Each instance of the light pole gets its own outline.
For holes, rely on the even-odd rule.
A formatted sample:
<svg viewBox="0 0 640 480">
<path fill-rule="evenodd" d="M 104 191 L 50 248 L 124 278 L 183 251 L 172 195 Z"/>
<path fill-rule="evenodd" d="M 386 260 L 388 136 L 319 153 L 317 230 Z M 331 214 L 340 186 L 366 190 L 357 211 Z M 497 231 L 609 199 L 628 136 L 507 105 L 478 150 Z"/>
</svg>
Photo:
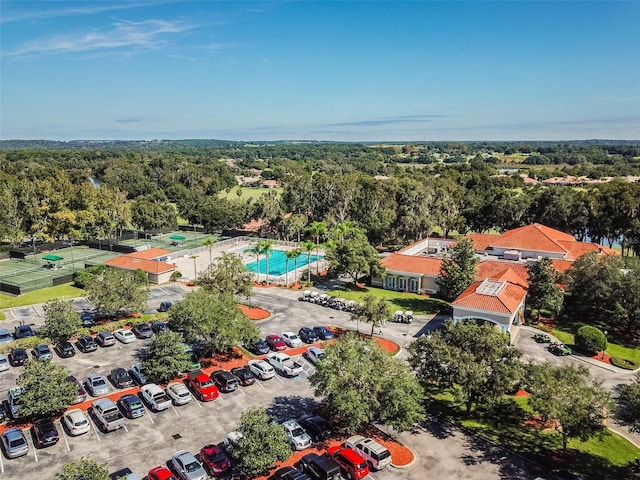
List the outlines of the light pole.
<svg viewBox="0 0 640 480">
<path fill-rule="evenodd" d="M 603 348 L 602 355 L 602 359 L 604 359 L 605 355 L 606 346 L 607 340 L 608 331 L 606 330 L 604 330 L 603 333 L 605 337 L 605 347 Z"/>
<path fill-rule="evenodd" d="M 194 283 L 196 282 L 197 276 L 197 269 L 196 260 L 198 257 L 197 255 L 193 255 L 189 258 L 192 258 L 194 263 Z"/>
</svg>

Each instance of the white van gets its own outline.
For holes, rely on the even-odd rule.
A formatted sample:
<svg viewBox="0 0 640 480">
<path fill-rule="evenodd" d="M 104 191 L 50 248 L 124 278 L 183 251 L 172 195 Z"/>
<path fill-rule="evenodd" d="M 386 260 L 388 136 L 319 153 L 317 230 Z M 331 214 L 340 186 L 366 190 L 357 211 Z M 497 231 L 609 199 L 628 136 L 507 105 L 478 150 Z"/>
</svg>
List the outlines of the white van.
<svg viewBox="0 0 640 480">
<path fill-rule="evenodd" d="M 359 454 L 364 459 L 365 459 L 372 469 L 379 470 L 383 469 L 391 463 L 391 455 L 388 449 L 371 438 L 366 438 L 358 434 L 347 439 L 344 445 Z"/>
</svg>

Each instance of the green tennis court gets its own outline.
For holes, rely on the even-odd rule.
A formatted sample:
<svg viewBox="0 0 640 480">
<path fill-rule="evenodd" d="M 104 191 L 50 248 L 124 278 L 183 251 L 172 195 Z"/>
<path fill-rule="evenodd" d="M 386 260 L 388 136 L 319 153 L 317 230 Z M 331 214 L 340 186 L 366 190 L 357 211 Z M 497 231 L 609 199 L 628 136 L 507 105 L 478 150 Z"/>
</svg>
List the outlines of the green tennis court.
<svg viewBox="0 0 640 480">
<path fill-rule="evenodd" d="M 189 231 L 178 231 L 176 232 L 170 232 L 165 234 L 142 237 L 135 239 L 122 241 L 119 243 L 123 245 L 134 246 L 148 245 L 151 247 L 161 248 L 172 252 L 196 248 L 202 246 L 202 241 L 212 236 L 211 234 Z"/>
</svg>

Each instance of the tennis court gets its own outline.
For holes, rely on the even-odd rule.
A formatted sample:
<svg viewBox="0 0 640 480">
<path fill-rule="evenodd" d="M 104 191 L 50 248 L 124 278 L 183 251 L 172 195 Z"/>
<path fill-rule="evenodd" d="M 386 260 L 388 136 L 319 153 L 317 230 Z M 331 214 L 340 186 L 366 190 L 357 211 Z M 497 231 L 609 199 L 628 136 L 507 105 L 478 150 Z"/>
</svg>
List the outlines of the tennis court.
<svg viewBox="0 0 640 480">
<path fill-rule="evenodd" d="M 134 239 L 120 241 L 120 245 L 125 245 L 137 247 L 143 245 L 148 245 L 151 247 L 161 248 L 172 252 L 196 248 L 202 246 L 202 242 L 211 236 L 211 234 L 191 231 L 177 231 L 167 233 L 160 235 L 148 235 Z"/>
<path fill-rule="evenodd" d="M 117 253 L 102 251 L 85 247 L 70 247 L 50 252 L 45 252 L 35 255 L 28 255 L 24 260 L 16 259 L 0 262 L 0 291 L 18 295 L 39 289 L 71 282 L 74 271 L 84 268 L 88 265 L 94 265 L 101 264 L 105 261 L 118 255 Z"/>
</svg>

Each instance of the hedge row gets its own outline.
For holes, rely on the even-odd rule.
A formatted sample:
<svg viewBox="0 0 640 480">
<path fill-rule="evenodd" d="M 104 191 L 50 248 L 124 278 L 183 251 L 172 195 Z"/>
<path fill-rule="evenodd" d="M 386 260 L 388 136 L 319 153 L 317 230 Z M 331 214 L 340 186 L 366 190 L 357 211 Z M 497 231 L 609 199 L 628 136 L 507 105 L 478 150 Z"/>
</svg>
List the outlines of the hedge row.
<svg viewBox="0 0 640 480">
<path fill-rule="evenodd" d="M 611 357 L 610 360 L 611 364 L 620 368 L 622 368 L 628 370 L 635 370 L 639 365 L 631 360 L 625 359 L 621 357 Z"/>
</svg>

